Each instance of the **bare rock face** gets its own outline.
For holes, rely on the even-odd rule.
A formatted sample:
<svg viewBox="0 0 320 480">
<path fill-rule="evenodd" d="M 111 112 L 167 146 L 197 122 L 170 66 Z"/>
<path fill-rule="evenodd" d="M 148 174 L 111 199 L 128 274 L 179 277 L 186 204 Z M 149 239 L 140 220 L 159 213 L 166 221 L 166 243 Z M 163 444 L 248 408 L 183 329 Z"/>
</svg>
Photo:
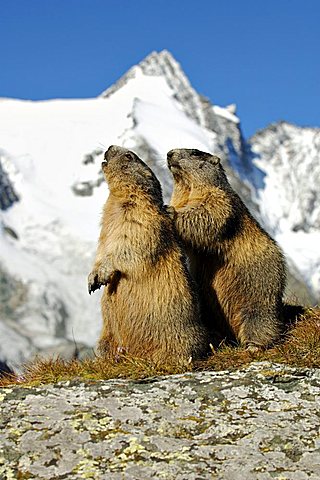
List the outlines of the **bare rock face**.
<svg viewBox="0 0 320 480">
<path fill-rule="evenodd" d="M 262 362 L 238 371 L 190 373 L 170 377 L 152 378 L 141 381 L 116 380 L 93 383 L 70 382 L 36 388 L 0 389 L 1 412 L 0 429 L 0 478 L 69 479 L 142 479 L 161 478 L 182 480 L 187 479 L 262 480 L 273 479 L 300 480 L 320 478 L 319 405 L 320 370 L 300 369 Z"/>
<path fill-rule="evenodd" d="M 11 207 L 13 204 L 19 200 L 19 198 L 10 180 L 9 175 L 10 172 L 7 171 L 8 163 L 5 152 L 2 152 L 0 148 L 0 210 L 4 211 Z"/>
</svg>

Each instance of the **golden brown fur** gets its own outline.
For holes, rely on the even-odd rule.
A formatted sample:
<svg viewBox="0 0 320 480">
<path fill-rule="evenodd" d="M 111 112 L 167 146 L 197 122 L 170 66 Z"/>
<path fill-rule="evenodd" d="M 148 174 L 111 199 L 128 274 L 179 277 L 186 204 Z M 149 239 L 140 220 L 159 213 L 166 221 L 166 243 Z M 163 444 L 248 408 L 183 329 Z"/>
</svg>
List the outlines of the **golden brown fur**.
<svg viewBox="0 0 320 480">
<path fill-rule="evenodd" d="M 186 266 L 185 258 L 178 244 L 177 237 L 173 223 L 163 204 L 160 184 L 152 172 L 133 152 L 117 146 L 111 146 L 106 153 L 102 168 L 109 187 L 109 196 L 104 207 L 101 230 L 95 264 L 88 280 L 89 292 L 105 284 L 102 300 L 103 328 L 98 347 L 102 353 L 110 353 L 114 355 L 122 351 L 134 356 L 148 358 L 156 362 L 175 364 L 186 363 L 190 357 L 196 358 L 202 356 L 206 350 L 208 342 L 206 330 L 200 322 L 198 299 Z"/>
<path fill-rule="evenodd" d="M 207 326 L 227 337 L 234 335 L 241 344 L 256 347 L 267 347 L 279 337 L 283 329 L 282 300 L 285 283 L 285 265 L 282 253 L 275 241 L 265 232 L 251 215 L 239 197 L 231 188 L 218 158 L 197 150 L 177 149 L 168 152 L 168 164 L 174 178 L 174 189 L 170 205 L 175 209 L 175 222 L 177 230 L 186 247 L 190 260 L 191 273 L 199 286 L 201 295 L 203 318 Z"/>
</svg>

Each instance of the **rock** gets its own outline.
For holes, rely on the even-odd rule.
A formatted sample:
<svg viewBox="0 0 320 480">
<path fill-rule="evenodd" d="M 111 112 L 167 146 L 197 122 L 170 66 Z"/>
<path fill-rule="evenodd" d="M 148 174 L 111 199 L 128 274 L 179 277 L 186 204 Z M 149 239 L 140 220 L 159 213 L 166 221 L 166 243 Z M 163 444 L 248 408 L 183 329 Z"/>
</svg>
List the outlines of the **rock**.
<svg viewBox="0 0 320 480">
<path fill-rule="evenodd" d="M 146 479 L 159 478 L 181 480 L 188 479 L 261 480 L 274 479 L 299 480 L 320 478 L 319 403 L 320 371 L 297 368 L 263 362 L 253 364 L 239 371 L 208 372 L 194 373 L 136 381 L 112 380 L 95 383 L 75 381 L 33 388 L 20 387 L 0 389 L 1 412 L 0 447 L 0 478 L 69 479 Z"/>
<path fill-rule="evenodd" d="M 0 148 L 0 210 L 4 211 L 11 207 L 15 202 L 19 201 L 19 197 L 15 191 L 14 187 L 11 182 L 8 173 L 6 169 L 6 157 L 5 153 Z"/>
</svg>

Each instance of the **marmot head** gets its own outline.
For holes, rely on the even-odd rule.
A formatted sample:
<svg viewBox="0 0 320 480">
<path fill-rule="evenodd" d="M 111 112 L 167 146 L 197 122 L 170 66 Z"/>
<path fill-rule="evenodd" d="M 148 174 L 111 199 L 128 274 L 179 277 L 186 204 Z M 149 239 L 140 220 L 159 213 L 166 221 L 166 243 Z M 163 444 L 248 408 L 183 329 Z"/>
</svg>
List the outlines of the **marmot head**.
<svg viewBox="0 0 320 480">
<path fill-rule="evenodd" d="M 223 168 L 220 162 L 220 158 L 214 155 L 195 149 L 173 149 L 167 153 L 167 163 L 176 183 L 182 182 L 183 183 L 195 187 L 203 185 L 209 185 L 219 187 L 225 187 L 229 184 Z"/>
<path fill-rule="evenodd" d="M 111 192 L 124 197 L 140 196 L 149 197 L 149 199 L 158 203 L 162 203 L 162 197 L 161 186 L 157 178 L 148 166 L 133 152 L 121 146 L 111 145 L 105 153 L 104 157 L 105 161 L 102 162 L 102 170 Z"/>
</svg>

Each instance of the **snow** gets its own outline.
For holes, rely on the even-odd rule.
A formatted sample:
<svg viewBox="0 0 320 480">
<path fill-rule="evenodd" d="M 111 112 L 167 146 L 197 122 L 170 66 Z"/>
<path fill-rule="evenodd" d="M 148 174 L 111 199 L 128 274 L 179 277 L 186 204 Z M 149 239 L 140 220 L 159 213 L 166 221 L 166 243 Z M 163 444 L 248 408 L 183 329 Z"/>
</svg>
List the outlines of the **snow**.
<svg viewBox="0 0 320 480">
<path fill-rule="evenodd" d="M 201 150 L 208 151 L 212 150 L 213 146 L 212 141 L 213 136 L 209 132 L 202 128 L 180 111 L 175 108 L 173 103 L 165 107 L 156 105 L 155 104 L 139 100 L 135 106 L 135 117 L 138 123 L 136 132 L 145 138 L 150 145 L 164 158 L 166 158 L 166 153 L 173 148 L 197 148 Z"/>
<path fill-rule="evenodd" d="M 240 121 L 238 117 L 233 113 L 229 110 L 235 108 L 233 105 L 225 108 L 215 105 L 213 106 L 212 107 L 213 111 L 215 114 L 225 118 L 228 120 L 238 124 Z"/>
<path fill-rule="evenodd" d="M 124 131 L 132 127 L 131 113 L 134 98 L 138 97 L 168 111 L 171 117 L 176 110 L 178 116 L 176 125 L 185 115 L 174 107 L 170 96 L 171 92 L 162 77 L 146 77 L 141 74 L 108 99 L 101 98 L 84 100 L 54 100 L 38 102 L 7 100 L 0 103 L 0 131 L 1 147 L 10 154 L 15 168 L 23 178 L 18 191 L 28 205 L 28 210 L 34 218 L 36 223 L 44 224 L 54 215 L 76 235 L 88 240 L 96 240 L 98 229 L 98 218 L 91 213 L 99 211 L 108 191 L 101 187 L 95 196 L 83 198 L 75 196 L 70 187 L 84 178 L 94 178 L 99 174 L 100 165 L 85 166 L 81 164 L 84 154 L 99 148 L 107 149 L 109 145 L 118 143 Z M 22 206 L 20 204 L 15 206 L 14 217 Z M 87 223 L 82 222 L 85 216 Z"/>
<path fill-rule="evenodd" d="M 316 291 L 320 291 L 320 232 L 309 233 L 301 232 L 294 232 L 287 230 L 277 234 L 276 238 L 281 247 L 284 249 L 288 257 L 291 258 L 298 267 L 310 288 Z"/>
</svg>

